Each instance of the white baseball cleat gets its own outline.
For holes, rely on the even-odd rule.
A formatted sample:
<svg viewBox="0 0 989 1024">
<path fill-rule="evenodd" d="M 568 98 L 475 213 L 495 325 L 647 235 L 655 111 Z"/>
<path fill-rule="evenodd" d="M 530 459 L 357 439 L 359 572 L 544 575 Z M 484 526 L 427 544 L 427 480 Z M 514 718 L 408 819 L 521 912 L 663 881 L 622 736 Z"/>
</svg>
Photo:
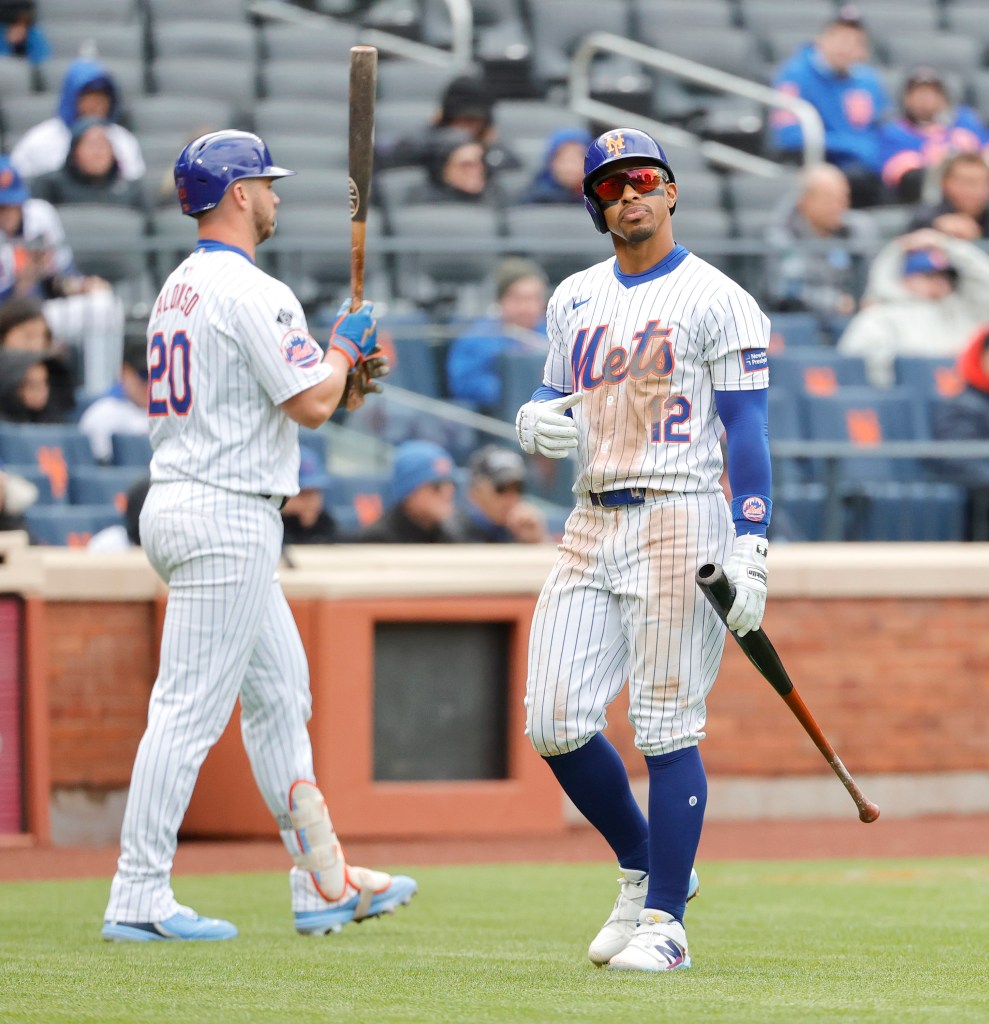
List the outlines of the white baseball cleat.
<svg viewBox="0 0 989 1024">
<path fill-rule="evenodd" d="M 648 876 L 646 872 L 622 869 L 619 879 L 620 892 L 610 916 L 588 948 L 588 956 L 592 963 L 601 966 L 608 964 L 615 955 L 623 950 L 634 935 L 644 904 L 648 887 Z M 699 881 L 696 872 L 692 869 L 689 882 L 687 900 L 693 899 L 699 892 Z"/>
<path fill-rule="evenodd" d="M 608 966 L 610 970 L 631 970 L 655 972 L 689 968 L 691 964 L 685 932 L 682 924 L 666 912 L 646 908 L 642 911 L 634 935 L 625 947 L 610 960 Z"/>
</svg>

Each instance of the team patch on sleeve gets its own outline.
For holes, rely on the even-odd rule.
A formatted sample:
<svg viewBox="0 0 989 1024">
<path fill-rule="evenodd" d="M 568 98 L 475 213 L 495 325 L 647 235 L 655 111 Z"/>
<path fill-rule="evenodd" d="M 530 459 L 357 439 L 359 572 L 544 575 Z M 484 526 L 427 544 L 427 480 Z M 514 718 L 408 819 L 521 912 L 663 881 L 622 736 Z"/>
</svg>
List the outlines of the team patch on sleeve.
<svg viewBox="0 0 989 1024">
<path fill-rule="evenodd" d="M 293 314 L 290 310 L 280 309 L 276 318 L 276 321 L 286 327 L 290 327 L 294 318 Z"/>
<path fill-rule="evenodd" d="M 766 503 L 760 496 L 751 496 L 744 499 L 741 510 L 744 518 L 749 521 L 754 522 L 761 522 L 766 518 L 767 508 Z"/>
<path fill-rule="evenodd" d="M 286 361 L 291 365 L 302 368 L 308 368 L 314 366 L 321 361 L 323 354 L 317 343 L 310 335 L 299 329 L 287 331 L 281 340 L 280 345 L 281 352 Z"/>
<path fill-rule="evenodd" d="M 750 373 L 756 372 L 767 368 L 768 364 L 768 357 L 767 350 L 762 348 L 743 350 L 741 354 L 744 370 Z"/>
</svg>

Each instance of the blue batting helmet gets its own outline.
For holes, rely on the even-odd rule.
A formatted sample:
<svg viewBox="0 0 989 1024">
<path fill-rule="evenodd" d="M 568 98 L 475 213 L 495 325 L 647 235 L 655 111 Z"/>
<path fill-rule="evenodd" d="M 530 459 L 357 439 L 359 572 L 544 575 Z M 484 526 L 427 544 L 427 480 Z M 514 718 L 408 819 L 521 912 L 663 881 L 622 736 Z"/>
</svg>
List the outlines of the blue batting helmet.
<svg viewBox="0 0 989 1024">
<path fill-rule="evenodd" d="M 584 164 L 584 176 L 582 186 L 585 205 L 598 231 L 603 233 L 608 230 L 601 207 L 591 188 L 592 183 L 606 176 L 611 166 L 620 162 L 633 162 L 638 165 L 658 166 L 665 170 L 671 182 L 675 182 L 675 176 L 663 150 L 653 138 L 640 130 L 628 128 L 620 128 L 608 131 L 596 138 L 587 149 Z M 677 207 L 675 203 L 670 210 L 671 215 Z"/>
<path fill-rule="evenodd" d="M 268 147 L 260 137 L 252 133 L 229 129 L 206 134 L 192 141 L 182 150 L 174 166 L 174 177 L 183 214 L 192 216 L 214 208 L 219 203 L 229 186 L 235 181 L 250 178 L 278 178 L 293 175 L 297 172 L 273 165 Z"/>
</svg>

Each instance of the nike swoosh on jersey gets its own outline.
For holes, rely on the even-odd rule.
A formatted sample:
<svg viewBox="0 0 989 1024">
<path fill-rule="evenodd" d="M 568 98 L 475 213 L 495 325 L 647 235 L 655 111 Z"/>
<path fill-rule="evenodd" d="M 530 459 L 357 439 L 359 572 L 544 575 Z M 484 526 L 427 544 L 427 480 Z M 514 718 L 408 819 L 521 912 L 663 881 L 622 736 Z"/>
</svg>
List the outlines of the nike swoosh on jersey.
<svg viewBox="0 0 989 1024">
<path fill-rule="evenodd" d="M 584 299 L 578 302 L 575 296 L 572 301 L 572 308 L 575 310 L 584 304 L 590 301 L 590 297 Z"/>
</svg>

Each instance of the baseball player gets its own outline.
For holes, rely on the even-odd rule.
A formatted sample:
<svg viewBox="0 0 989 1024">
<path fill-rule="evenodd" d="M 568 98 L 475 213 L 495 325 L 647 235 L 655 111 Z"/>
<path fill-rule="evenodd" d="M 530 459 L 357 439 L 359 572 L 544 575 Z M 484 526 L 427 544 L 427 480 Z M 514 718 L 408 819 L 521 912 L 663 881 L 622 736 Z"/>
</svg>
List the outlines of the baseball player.
<svg viewBox="0 0 989 1024">
<path fill-rule="evenodd" d="M 370 304 L 337 320 L 325 355 L 310 335 L 301 306 L 291 290 L 256 267 L 255 247 L 274 234 L 278 201 L 272 181 L 295 173 L 274 165 L 265 142 L 251 133 L 228 130 L 203 135 L 184 148 L 174 167 L 182 212 L 199 220 L 196 250 L 171 273 L 153 306 L 147 333 L 152 484 L 139 521 L 142 543 L 155 569 L 170 586 L 158 674 L 151 696 L 147 729 L 138 748 L 122 831 L 121 851 L 101 934 L 115 941 L 218 940 L 237 936 L 233 924 L 199 915 L 176 901 L 169 882 L 177 834 L 203 759 L 223 732 L 239 697 L 244 741 L 255 778 L 293 859 L 290 886 L 296 929 L 302 934 L 324 934 L 407 903 L 418 888 L 412 879 L 348 865 L 316 782 L 307 727 L 311 706 L 307 664 L 301 640 L 276 575 L 282 540 L 281 506 L 297 492 L 300 461 L 297 423 L 316 428 L 332 414 L 343 394 L 351 370 L 372 351 L 377 331 Z"/>
<path fill-rule="evenodd" d="M 766 530 L 771 514 L 767 411 L 769 322 L 743 288 L 674 241 L 672 221 L 678 189 L 666 154 L 650 136 L 634 129 L 615 129 L 596 138 L 586 152 L 583 185 L 586 206 L 598 231 L 610 233 L 616 256 L 569 277 L 555 290 L 547 312 L 549 351 L 542 385 L 518 412 L 517 428 L 522 450 L 558 459 L 577 449 L 576 507 L 568 519 L 557 562 L 538 599 L 531 628 L 526 704 L 528 735 L 570 798 L 613 848 L 620 868 L 620 892 L 612 913 L 588 949 L 591 961 L 614 969 L 662 971 L 691 965 L 683 920 L 686 902 L 698 889 L 693 867 L 706 804 L 706 778 L 697 745 L 704 735 L 705 700 L 717 674 L 725 631 L 693 580 L 700 563 L 721 561 L 738 594 L 727 621 L 740 636 L 760 626 L 766 600 Z M 608 706 L 627 681 L 636 746 L 645 755 L 649 778 L 648 822 L 633 800 L 625 766 L 603 734 Z M 720 490 L 722 424 L 726 428 L 731 508 Z"/>
</svg>

